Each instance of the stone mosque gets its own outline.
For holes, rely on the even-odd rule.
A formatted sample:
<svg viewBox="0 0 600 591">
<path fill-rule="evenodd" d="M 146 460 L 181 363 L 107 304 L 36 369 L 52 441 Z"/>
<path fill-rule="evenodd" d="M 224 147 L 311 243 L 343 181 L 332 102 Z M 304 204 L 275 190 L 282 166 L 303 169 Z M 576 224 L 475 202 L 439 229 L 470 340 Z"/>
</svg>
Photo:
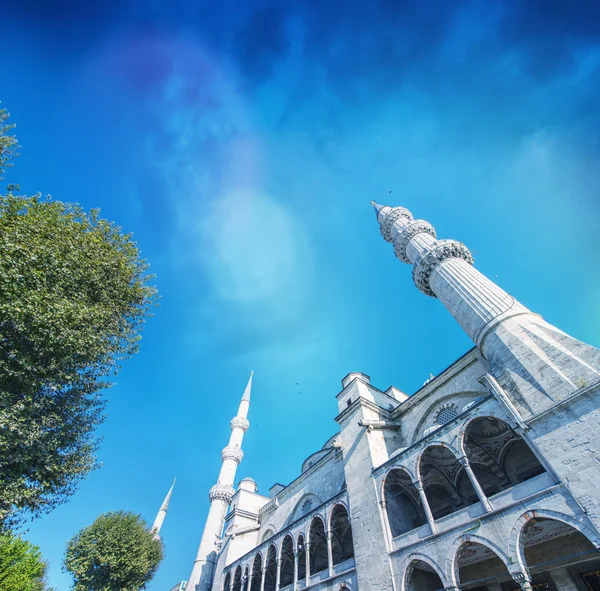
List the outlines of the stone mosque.
<svg viewBox="0 0 600 591">
<path fill-rule="evenodd" d="M 236 470 L 243 457 L 242 440 L 247 431 L 252 375 L 231 424 L 231 437 L 222 452 L 222 466 L 217 482 L 209 492 L 210 506 L 191 576 L 173 589 L 189 591 L 384 591 L 488 590 L 600 591 L 600 351 L 560 331 L 476 270 L 469 248 L 456 240 L 438 239 L 431 223 L 415 219 L 407 209 L 373 204 L 382 235 L 402 262 L 413 265 L 412 279 L 419 290 L 442 303 L 475 344 L 473 348 L 410 395 L 393 386 L 382 392 L 362 373 L 348 373 L 336 398 L 339 431 L 303 463 L 301 473 L 288 485 L 273 484 L 267 497 L 258 493 L 254 480 L 244 477 L 234 489 Z M 167 497 L 154 525 L 157 536 L 169 503 Z"/>
</svg>

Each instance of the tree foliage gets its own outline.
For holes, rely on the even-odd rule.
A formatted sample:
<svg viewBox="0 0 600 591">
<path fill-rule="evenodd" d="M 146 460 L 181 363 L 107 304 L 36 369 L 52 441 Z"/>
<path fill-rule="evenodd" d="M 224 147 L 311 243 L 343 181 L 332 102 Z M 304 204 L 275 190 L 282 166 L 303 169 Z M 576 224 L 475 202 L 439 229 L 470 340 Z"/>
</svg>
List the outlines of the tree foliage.
<svg viewBox="0 0 600 591">
<path fill-rule="evenodd" d="M 146 523 L 140 516 L 129 512 L 119 511 L 104 514 L 98 517 L 91 526 L 84 528 L 70 540 L 67 546 L 64 564 L 64 570 L 70 573 L 74 580 L 74 591 L 135 591 L 146 588 L 146 584 L 153 578 L 163 557 L 163 546 L 161 541 L 153 536 Z"/>
<path fill-rule="evenodd" d="M 5 591 L 43 591 L 46 587 L 44 581 L 46 570 L 46 563 L 42 560 L 39 547 L 11 534 L 2 534 L 0 538 L 0 590 Z"/>
<path fill-rule="evenodd" d="M 5 108 L 0 109 L 0 181 L 4 178 L 4 174 L 7 168 L 13 166 L 12 159 L 17 156 L 18 143 L 15 135 L 10 133 L 15 127 L 15 123 L 7 123 L 10 115 Z M 8 190 L 18 190 L 18 185 L 9 185 Z"/>
<path fill-rule="evenodd" d="M 156 291 L 149 283 L 148 266 L 131 236 L 112 223 L 101 218 L 97 209 L 87 213 L 80 206 L 43 198 L 9 195 L 0 197 L 0 528 L 14 523 L 25 514 L 37 515 L 66 500 L 78 483 L 96 464 L 95 452 L 98 442 L 94 431 L 104 418 L 102 390 L 110 385 L 110 376 L 116 374 L 122 361 L 137 351 L 143 324 L 156 300 Z M 0 152 L 0 163 L 5 163 L 7 155 Z"/>
</svg>

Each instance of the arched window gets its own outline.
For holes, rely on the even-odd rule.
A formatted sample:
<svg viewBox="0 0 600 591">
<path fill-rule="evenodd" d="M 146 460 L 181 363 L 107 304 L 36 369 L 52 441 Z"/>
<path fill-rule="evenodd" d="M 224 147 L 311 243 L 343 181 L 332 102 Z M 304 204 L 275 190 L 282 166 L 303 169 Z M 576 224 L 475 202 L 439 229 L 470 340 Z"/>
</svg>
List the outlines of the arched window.
<svg viewBox="0 0 600 591">
<path fill-rule="evenodd" d="M 298 581 L 303 581 L 306 577 L 306 549 L 303 535 L 299 535 L 297 543 L 298 561 Z"/>
<path fill-rule="evenodd" d="M 346 508 L 342 505 L 336 505 L 333 509 L 331 515 L 332 551 L 332 558 L 334 566 L 354 557 L 354 553 L 352 531 Z"/>
<path fill-rule="evenodd" d="M 310 574 L 312 575 L 322 571 L 328 568 L 328 557 L 327 542 L 323 520 L 317 517 L 312 520 L 309 532 L 309 536 L 310 544 L 309 548 L 310 558 Z"/>
<path fill-rule="evenodd" d="M 255 558 L 253 562 L 251 576 L 250 587 L 250 591 L 261 591 L 262 569 L 262 557 L 260 553 L 258 553 Z"/>
<path fill-rule="evenodd" d="M 468 477 L 460 483 L 460 489 L 458 481 L 463 469 L 455 455 L 447 447 L 435 445 L 426 449 L 421 457 L 420 466 L 420 472 L 426 496 L 434 519 L 441 518 L 459 509 L 471 505 L 479 500 Z"/>
<path fill-rule="evenodd" d="M 232 591 L 242 591 L 242 575 L 241 566 L 238 566 L 235 571 L 234 577 L 233 580 L 233 584 Z"/>
<path fill-rule="evenodd" d="M 276 549 L 274 545 L 271 545 L 268 550 L 267 555 L 267 560 L 266 565 L 264 587 L 264 591 L 275 591 L 276 587 L 277 566 L 276 559 Z"/>
<path fill-rule="evenodd" d="M 223 587 L 223 591 L 230 591 L 231 583 L 231 576 L 230 572 L 228 572 L 225 577 Z"/>
<path fill-rule="evenodd" d="M 249 570 L 247 566 L 246 567 L 244 573 L 243 583 L 243 587 L 244 591 L 249 591 L 250 587 Z"/>
<path fill-rule="evenodd" d="M 390 471 L 386 477 L 385 481 L 383 494 L 386 505 L 386 509 L 392 537 L 395 537 L 412 530 L 426 523 L 426 519 L 423 511 L 418 492 L 414 485 L 408 473 L 404 470 L 396 468 Z"/>
<path fill-rule="evenodd" d="M 280 587 L 282 588 L 292 584 L 294 577 L 294 562 L 293 541 L 291 536 L 287 535 L 284 539 L 282 545 L 281 554 L 280 577 Z"/>
<path fill-rule="evenodd" d="M 544 469 L 523 438 L 510 428 L 508 424 L 501 420 L 494 417 L 478 417 L 470 422 L 465 432 L 464 446 L 467 454 L 476 476 L 486 495 L 490 496 L 543 473 Z"/>
</svg>

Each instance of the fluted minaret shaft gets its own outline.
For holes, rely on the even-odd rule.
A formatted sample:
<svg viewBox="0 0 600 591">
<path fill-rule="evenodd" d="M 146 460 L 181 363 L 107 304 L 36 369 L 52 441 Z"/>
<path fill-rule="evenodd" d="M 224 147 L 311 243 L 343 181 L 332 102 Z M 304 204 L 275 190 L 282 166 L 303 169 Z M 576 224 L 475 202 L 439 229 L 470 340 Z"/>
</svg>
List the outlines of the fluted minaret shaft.
<svg viewBox="0 0 600 591">
<path fill-rule="evenodd" d="M 373 203 L 384 239 L 393 244 L 396 256 L 402 261 L 413 265 L 413 279 L 417 287 L 427 295 L 439 298 L 489 362 L 492 372 L 505 389 L 512 395 L 524 416 L 549 406 L 568 396 L 577 389 L 598 381 L 600 377 L 600 351 L 570 337 L 535 314 L 473 267 L 473 258 L 466 245 L 454 240 L 438 240 L 433 226 L 424 220 L 416 220 L 406 208 L 383 206 Z"/>
<path fill-rule="evenodd" d="M 424 220 L 415 220 L 408 210 L 400 207 L 376 206 L 378 219 L 384 239 L 393 244 L 396 256 L 404 262 L 413 264 L 413 279 L 417 287 L 427 295 L 439 298 L 473 341 L 479 344 L 485 336 L 486 329 L 493 320 L 504 314 L 532 313 L 511 296 L 473 267 L 473 258 L 466 245 L 454 240 L 438 240 L 433 226 Z"/>
<path fill-rule="evenodd" d="M 172 495 L 176 480 L 175 478 L 161 506 L 159 510 L 152 526 L 151 530 L 155 538 L 158 538 L 162 526 L 167 514 L 170 501 Z"/>
<path fill-rule="evenodd" d="M 244 435 L 250 426 L 247 417 L 249 408 L 253 374 L 252 372 L 239 406 L 237 415 L 231 420 L 231 432 L 228 445 L 222 451 L 222 465 L 217 482 L 210 490 L 209 495 L 210 505 L 195 563 L 186 587 L 186 591 L 210 591 L 226 513 L 234 493 L 233 485 L 237 468 L 243 457 L 243 453 L 241 448 Z"/>
</svg>

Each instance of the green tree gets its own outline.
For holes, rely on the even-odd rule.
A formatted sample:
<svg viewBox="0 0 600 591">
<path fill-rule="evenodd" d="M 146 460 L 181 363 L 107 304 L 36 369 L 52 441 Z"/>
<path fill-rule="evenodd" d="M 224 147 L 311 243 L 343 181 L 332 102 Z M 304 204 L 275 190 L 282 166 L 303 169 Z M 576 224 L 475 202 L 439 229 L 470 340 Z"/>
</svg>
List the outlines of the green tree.
<svg viewBox="0 0 600 591">
<path fill-rule="evenodd" d="M 0 590 L 5 591 L 41 591 L 46 589 L 44 581 L 46 570 L 46 563 L 42 560 L 40 551 L 38 547 L 14 535 L 9 533 L 0 535 Z"/>
<path fill-rule="evenodd" d="M 153 578 L 163 557 L 163 546 L 161 540 L 154 537 L 142 517 L 129 512 L 117 511 L 100 515 L 92 525 L 83 529 L 71 539 L 67 545 L 63 568 L 74 577 L 74 591 L 136 591 L 146 588 L 146 584 Z"/>
<path fill-rule="evenodd" d="M 149 284 L 148 266 L 131 236 L 112 223 L 101 218 L 97 209 L 87 213 L 79 206 L 36 196 L 23 198 L 10 193 L 0 197 L 0 529 L 12 526 L 28 514 L 35 516 L 65 501 L 88 472 L 97 466 L 95 454 L 98 444 L 96 429 L 104 418 L 104 402 L 100 391 L 110 386 L 110 376 L 117 373 L 123 360 L 137 352 L 143 324 L 156 300 L 156 289 Z M 0 141 L 0 175 L 10 163 L 17 140 Z M 7 127 L 5 115 L 0 124 L 0 138 L 6 139 Z"/>
</svg>

